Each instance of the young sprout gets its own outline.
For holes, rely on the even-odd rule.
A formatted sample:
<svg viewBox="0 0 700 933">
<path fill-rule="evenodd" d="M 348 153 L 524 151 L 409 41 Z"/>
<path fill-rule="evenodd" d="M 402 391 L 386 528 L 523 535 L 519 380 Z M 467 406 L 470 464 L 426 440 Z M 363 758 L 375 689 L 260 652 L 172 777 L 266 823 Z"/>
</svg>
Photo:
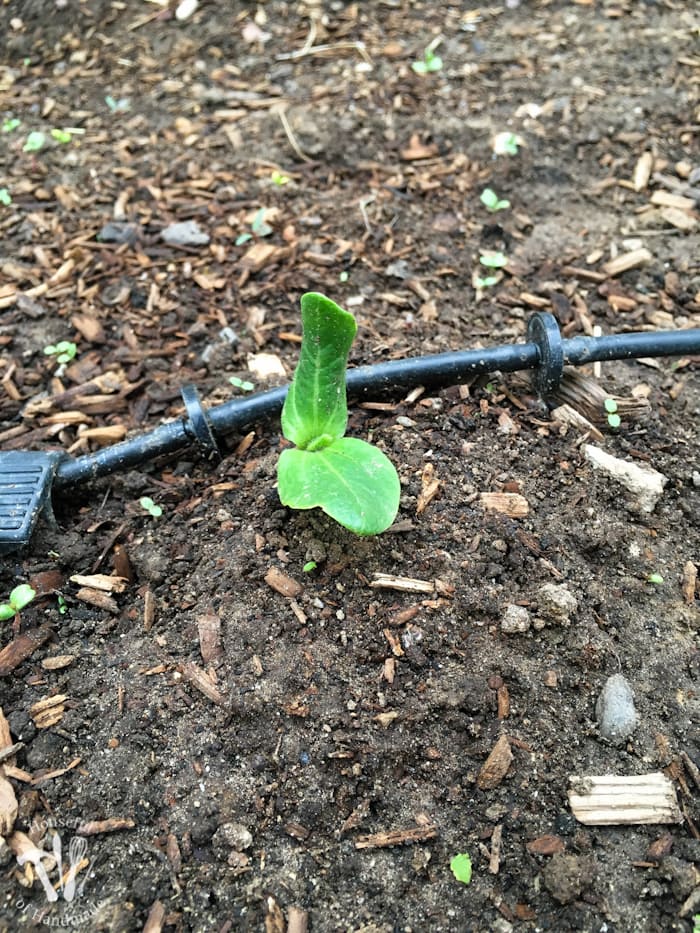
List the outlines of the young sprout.
<svg viewBox="0 0 700 933">
<path fill-rule="evenodd" d="M 349 272 L 345 270 L 344 270 L 339 273 L 339 282 L 341 283 L 345 283 L 348 281 L 349 277 Z"/>
<path fill-rule="evenodd" d="M 507 265 L 508 260 L 504 253 L 498 251 L 496 252 L 486 252 L 480 256 L 480 263 L 490 269 L 500 269 Z"/>
<path fill-rule="evenodd" d="M 440 71 L 443 66 L 442 58 L 436 54 L 430 45 L 424 51 L 423 59 L 414 61 L 411 66 L 413 71 L 417 74 L 424 75 L 431 73 Z"/>
<path fill-rule="evenodd" d="M 131 104 L 130 99 L 126 98 L 116 99 L 109 95 L 107 95 L 104 99 L 107 106 L 112 114 L 127 112 L 130 110 Z"/>
<path fill-rule="evenodd" d="M 255 385 L 251 382 L 243 380 L 235 376 L 231 376 L 228 381 L 233 386 L 240 389 L 245 392 L 253 391 L 255 389 Z"/>
<path fill-rule="evenodd" d="M 345 436 L 348 418 L 345 378 L 348 354 L 357 330 L 355 317 L 319 293 L 306 293 L 301 300 L 303 335 L 299 361 L 283 407 L 281 420 L 283 435 L 296 446 L 282 451 L 278 464 L 278 491 L 282 504 L 297 509 L 320 508 L 336 521 L 357 535 L 374 535 L 385 531 L 393 522 L 399 507 L 400 485 L 397 471 L 384 453 L 364 440 Z"/>
<path fill-rule="evenodd" d="M 618 413 L 618 406 L 616 401 L 612 398 L 606 398 L 604 402 L 604 407 L 607 414 L 607 422 L 612 429 L 616 429 L 620 427 L 621 423 L 621 419 Z"/>
<path fill-rule="evenodd" d="M 317 561 L 311 560 L 304 564 L 302 569 L 304 573 L 308 573 L 312 571 L 317 568 Z"/>
<path fill-rule="evenodd" d="M 139 499 L 139 503 L 142 508 L 149 513 L 152 517 L 157 518 L 162 516 L 163 512 L 162 508 L 153 502 L 152 498 L 146 496 Z"/>
<path fill-rule="evenodd" d="M 3 121 L 1 129 L 3 133 L 9 133 L 20 127 L 22 121 L 17 118 L 8 118 Z"/>
<path fill-rule="evenodd" d="M 62 144 L 66 144 L 71 142 L 72 137 L 71 133 L 65 130 L 59 128 L 55 128 L 51 130 L 51 137 L 59 143 Z"/>
<path fill-rule="evenodd" d="M 265 208 L 260 208 L 257 212 L 252 222 L 251 227 L 252 232 L 257 236 L 262 237 L 266 237 L 273 233 L 273 229 L 265 220 Z"/>
<path fill-rule="evenodd" d="M 37 595 L 35 590 L 29 584 L 22 584 L 12 589 L 7 603 L 0 604 L 0 620 L 3 621 L 17 616 L 21 610 L 27 606 Z"/>
<path fill-rule="evenodd" d="M 0 188 L 0 203 L 6 207 L 12 205 L 12 198 L 7 188 L 3 187 L 4 188 Z"/>
<path fill-rule="evenodd" d="M 514 133 L 505 131 L 497 134 L 493 140 L 493 150 L 496 155 L 509 155 L 513 156 L 518 154 L 519 147 L 522 143 L 522 138 Z"/>
<path fill-rule="evenodd" d="M 57 600 L 58 606 L 58 610 L 61 615 L 63 615 L 67 612 L 68 608 L 65 598 L 62 595 L 58 595 Z"/>
<path fill-rule="evenodd" d="M 661 585 L 664 581 L 663 575 L 656 573 L 650 573 L 647 579 L 648 583 L 656 585 Z"/>
<path fill-rule="evenodd" d="M 480 195 L 480 199 L 489 212 L 496 212 L 510 208 L 511 205 L 509 200 L 505 199 L 500 199 L 494 190 L 490 188 L 485 188 Z"/>
<path fill-rule="evenodd" d="M 68 341 L 61 341 L 55 345 L 48 345 L 43 349 L 43 353 L 48 356 L 56 356 L 56 361 L 60 364 L 65 364 L 71 361 L 76 355 L 77 351 L 77 347 L 75 343 Z"/>
<path fill-rule="evenodd" d="M 491 287 L 497 284 L 499 280 L 499 276 L 484 276 L 486 277 L 474 276 L 474 287 L 481 290 Z"/>
<path fill-rule="evenodd" d="M 274 170 L 271 175 L 271 180 L 274 185 L 281 187 L 289 183 L 291 178 L 278 170 Z"/>
<path fill-rule="evenodd" d="M 44 133 L 40 131 L 31 131 L 28 135 L 23 147 L 23 152 L 32 153 L 40 151 L 46 143 L 46 137 Z"/>
<path fill-rule="evenodd" d="M 470 857 L 467 853 L 460 853 L 453 857 L 450 863 L 450 869 L 457 880 L 466 885 L 470 883 L 472 876 L 472 865 Z"/>
</svg>

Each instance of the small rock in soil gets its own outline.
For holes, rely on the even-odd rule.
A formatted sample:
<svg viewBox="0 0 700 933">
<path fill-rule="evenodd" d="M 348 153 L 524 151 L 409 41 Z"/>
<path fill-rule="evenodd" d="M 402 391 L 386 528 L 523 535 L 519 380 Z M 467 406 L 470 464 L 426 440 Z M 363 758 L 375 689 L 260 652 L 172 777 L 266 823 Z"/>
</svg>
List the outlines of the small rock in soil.
<svg viewBox="0 0 700 933">
<path fill-rule="evenodd" d="M 526 607 L 513 604 L 509 604 L 506 608 L 501 619 L 501 630 L 507 634 L 525 633 L 530 629 L 531 625 L 530 614 Z"/>
<path fill-rule="evenodd" d="M 592 445 L 585 445 L 584 450 L 585 456 L 595 469 L 600 470 L 626 488 L 633 496 L 630 506 L 633 510 L 648 514 L 653 511 L 669 478 L 650 467 L 643 467 L 635 463 L 619 459 Z"/>
<path fill-rule="evenodd" d="M 209 235 L 203 231 L 194 220 L 171 224 L 161 232 L 161 236 L 164 241 L 170 245 L 177 245 L 181 246 L 188 245 L 192 246 L 201 245 L 207 245 L 210 241 Z"/>
<path fill-rule="evenodd" d="M 548 622 L 563 625 L 569 625 L 572 616 L 576 611 L 578 607 L 577 599 L 565 584 L 546 583 L 539 589 L 537 597 L 540 617 Z"/>
<path fill-rule="evenodd" d="M 212 841 L 214 848 L 218 849 L 229 848 L 240 852 L 251 847 L 253 843 L 252 835 L 244 825 L 237 823 L 226 823 L 219 826 L 214 835 Z"/>
<path fill-rule="evenodd" d="M 130 245 L 136 243 L 139 238 L 139 228 L 136 224 L 130 223 L 110 222 L 103 226 L 98 235 L 98 239 L 103 242 L 112 242 L 120 244 L 128 243 Z"/>
<path fill-rule="evenodd" d="M 635 708 L 633 691 L 625 677 L 621 674 L 616 674 L 608 678 L 596 704 L 596 715 L 601 736 L 615 744 L 621 744 L 632 734 L 637 724 L 637 713 Z"/>
<path fill-rule="evenodd" d="M 561 904 L 567 904 L 577 899 L 591 884 L 595 878 L 596 868 L 595 860 L 590 857 L 571 855 L 556 853 L 542 871 L 542 875 L 545 886 L 553 898 Z"/>
</svg>

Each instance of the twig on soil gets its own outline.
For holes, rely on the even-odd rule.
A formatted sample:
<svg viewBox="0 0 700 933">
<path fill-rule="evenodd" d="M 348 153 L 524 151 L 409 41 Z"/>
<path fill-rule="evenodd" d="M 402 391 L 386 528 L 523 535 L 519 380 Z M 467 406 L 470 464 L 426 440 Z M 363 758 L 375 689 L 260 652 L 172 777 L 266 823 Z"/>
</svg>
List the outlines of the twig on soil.
<svg viewBox="0 0 700 933">
<path fill-rule="evenodd" d="M 404 844 L 410 844 L 425 841 L 434 838 L 438 835 L 437 828 L 433 824 L 402 830 L 391 830 L 368 835 L 359 836 L 355 841 L 355 847 L 359 849 L 385 847 Z"/>
<path fill-rule="evenodd" d="M 88 821 L 80 825 L 76 831 L 77 835 L 88 836 L 119 831 L 134 828 L 137 822 L 130 818 L 108 818 L 104 820 L 94 821 Z"/>
<path fill-rule="evenodd" d="M 295 153 L 301 160 L 309 163 L 313 162 L 313 159 L 304 153 L 297 142 L 296 138 L 287 118 L 284 108 L 280 107 L 275 110 L 278 115 L 285 131 L 289 142 Z"/>
<path fill-rule="evenodd" d="M 27 632 L 15 638 L 0 651 L 0 677 L 9 675 L 21 663 L 28 658 L 45 642 L 51 637 L 53 630 L 50 625 L 45 625 Z"/>
<path fill-rule="evenodd" d="M 342 41 L 334 43 L 315 45 L 309 45 L 308 38 L 301 49 L 288 53 L 282 53 L 276 56 L 276 61 L 286 61 L 297 60 L 307 56 L 330 53 L 334 53 L 337 51 L 356 50 L 368 66 L 373 67 L 373 62 L 366 50 L 365 44 L 360 41 Z"/>
</svg>

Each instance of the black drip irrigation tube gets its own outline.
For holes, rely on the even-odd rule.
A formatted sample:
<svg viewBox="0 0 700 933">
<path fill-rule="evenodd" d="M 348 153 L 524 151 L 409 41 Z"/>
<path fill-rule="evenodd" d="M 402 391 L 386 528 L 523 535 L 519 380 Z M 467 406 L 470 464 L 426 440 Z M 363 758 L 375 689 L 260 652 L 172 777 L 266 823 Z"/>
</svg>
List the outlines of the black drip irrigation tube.
<svg viewBox="0 0 700 933">
<path fill-rule="evenodd" d="M 51 488 L 66 491 L 81 483 L 131 468 L 148 461 L 172 455 L 196 444 L 205 457 L 212 460 L 222 457 L 218 439 L 279 414 L 287 392 L 287 386 L 204 409 L 193 385 L 181 389 L 187 416 L 138 436 L 75 460 L 59 452 L 0 452 L 0 554 L 27 543 L 39 510 L 47 503 Z M 553 314 L 539 311 L 530 318 L 526 343 L 475 350 L 455 351 L 358 367 L 347 371 L 347 394 L 353 401 L 417 387 L 436 388 L 462 383 L 474 376 L 495 371 L 508 372 L 532 370 L 535 390 L 545 401 L 557 390 L 565 365 L 577 366 L 602 361 L 700 354 L 700 328 L 666 332 L 644 332 L 596 337 L 563 338 Z"/>
</svg>

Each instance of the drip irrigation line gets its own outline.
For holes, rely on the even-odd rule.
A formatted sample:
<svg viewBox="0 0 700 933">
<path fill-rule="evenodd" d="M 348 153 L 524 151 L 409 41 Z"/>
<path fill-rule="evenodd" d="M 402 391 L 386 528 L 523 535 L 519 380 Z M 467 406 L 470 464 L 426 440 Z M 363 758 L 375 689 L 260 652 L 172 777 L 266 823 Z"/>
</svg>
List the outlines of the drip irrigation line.
<svg viewBox="0 0 700 933">
<path fill-rule="evenodd" d="M 565 365 L 577 366 L 599 361 L 691 355 L 700 353 L 700 328 L 667 332 L 645 332 L 595 337 L 562 338 L 556 319 L 548 312 L 538 312 L 530 318 L 527 342 L 475 350 L 456 351 L 391 361 L 350 369 L 347 373 L 348 398 L 354 400 L 406 390 L 418 386 L 429 389 L 458 384 L 478 375 L 496 371 L 509 372 L 532 370 L 536 391 L 546 400 L 557 388 Z M 57 489 L 66 489 L 78 483 L 128 469 L 150 460 L 173 454 L 197 443 L 205 456 L 211 458 L 219 454 L 217 439 L 278 415 L 287 393 L 286 386 L 232 401 L 206 410 L 202 407 L 195 388 L 188 386 L 182 390 L 188 416 L 161 426 L 147 433 L 77 459 L 62 459 L 57 463 L 54 484 Z"/>
</svg>

